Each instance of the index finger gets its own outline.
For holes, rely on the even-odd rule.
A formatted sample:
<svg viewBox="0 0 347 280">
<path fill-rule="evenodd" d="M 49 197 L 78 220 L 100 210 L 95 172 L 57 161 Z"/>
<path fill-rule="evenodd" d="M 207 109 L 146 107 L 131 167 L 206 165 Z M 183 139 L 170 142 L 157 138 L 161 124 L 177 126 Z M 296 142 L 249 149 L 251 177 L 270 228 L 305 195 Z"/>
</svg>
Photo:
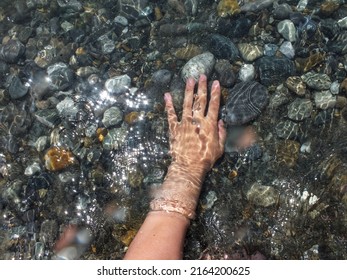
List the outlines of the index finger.
<svg viewBox="0 0 347 280">
<path fill-rule="evenodd" d="M 215 80 L 212 85 L 211 92 L 211 96 L 210 100 L 209 105 L 207 116 L 209 119 L 216 122 L 218 119 L 218 113 L 220 105 L 220 97 L 221 93 L 219 81 Z"/>
</svg>

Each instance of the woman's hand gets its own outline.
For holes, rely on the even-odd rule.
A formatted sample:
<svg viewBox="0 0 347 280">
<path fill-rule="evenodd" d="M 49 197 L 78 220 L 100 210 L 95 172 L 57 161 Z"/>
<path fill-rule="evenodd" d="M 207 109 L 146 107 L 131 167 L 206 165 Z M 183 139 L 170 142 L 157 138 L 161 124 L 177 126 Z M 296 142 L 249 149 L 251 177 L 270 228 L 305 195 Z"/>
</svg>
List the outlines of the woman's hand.
<svg viewBox="0 0 347 280">
<path fill-rule="evenodd" d="M 182 120 L 178 121 L 174 108 L 170 93 L 165 93 L 165 100 L 169 126 L 170 140 L 170 153 L 173 159 L 173 163 L 191 169 L 202 169 L 206 172 L 211 169 L 215 162 L 223 153 L 226 136 L 226 132 L 223 121 L 218 119 L 218 114 L 220 102 L 220 86 L 218 81 L 213 82 L 211 90 L 211 96 L 208 108 L 206 108 L 207 102 L 207 79 L 205 75 L 201 75 L 199 81 L 197 94 L 194 94 L 195 81 L 191 77 L 187 80 L 183 107 Z"/>
<path fill-rule="evenodd" d="M 166 106 L 168 117 L 170 137 L 170 151 L 173 161 L 169 168 L 163 184 L 160 188 L 154 191 L 152 200 L 150 206 L 153 211 L 177 212 L 190 219 L 195 218 L 195 211 L 198 201 L 203 180 L 207 172 L 211 169 L 215 162 L 223 153 L 226 136 L 226 132 L 222 121 L 217 122 L 220 99 L 220 86 L 218 81 L 214 81 L 211 90 L 211 96 L 207 112 L 205 114 L 207 102 L 207 83 L 206 76 L 202 75 L 199 80 L 197 95 L 194 96 L 194 90 L 195 82 L 192 78 L 187 80 L 183 109 L 182 120 L 179 122 L 173 106 L 171 95 L 167 92 L 165 95 Z"/>
</svg>

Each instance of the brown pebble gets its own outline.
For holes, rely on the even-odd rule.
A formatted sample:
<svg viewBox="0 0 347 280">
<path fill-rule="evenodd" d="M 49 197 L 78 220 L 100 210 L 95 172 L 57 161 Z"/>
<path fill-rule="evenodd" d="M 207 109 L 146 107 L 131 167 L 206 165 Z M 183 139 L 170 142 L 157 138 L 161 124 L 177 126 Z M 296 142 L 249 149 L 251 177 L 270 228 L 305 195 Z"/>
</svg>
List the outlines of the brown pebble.
<svg viewBox="0 0 347 280">
<path fill-rule="evenodd" d="M 342 94 L 346 96 L 347 96 L 347 78 L 345 78 L 340 85 L 340 89 L 339 90 L 340 94 Z"/>
<path fill-rule="evenodd" d="M 335 107 L 339 109 L 341 109 L 345 107 L 346 107 L 347 103 L 347 98 L 343 96 L 337 96 L 336 101 L 336 103 Z"/>
<path fill-rule="evenodd" d="M 58 171 L 63 169 L 71 165 L 76 163 L 76 161 L 71 151 L 65 149 L 60 147 L 54 146 L 48 150 L 44 157 L 45 163 L 46 168 L 51 171 Z"/>
</svg>

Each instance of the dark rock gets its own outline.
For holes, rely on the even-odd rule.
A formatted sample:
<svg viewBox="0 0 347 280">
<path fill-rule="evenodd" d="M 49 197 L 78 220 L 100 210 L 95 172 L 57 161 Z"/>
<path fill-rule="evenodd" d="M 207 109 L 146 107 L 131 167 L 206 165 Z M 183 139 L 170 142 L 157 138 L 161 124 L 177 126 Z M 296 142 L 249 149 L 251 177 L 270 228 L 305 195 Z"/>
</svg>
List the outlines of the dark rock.
<svg viewBox="0 0 347 280">
<path fill-rule="evenodd" d="M 1 59 L 9 63 L 17 63 L 20 58 L 22 57 L 25 52 L 25 47 L 20 41 L 16 40 L 10 40 L 0 48 L 0 59 Z"/>
<path fill-rule="evenodd" d="M 240 38 L 246 36 L 247 36 L 248 32 L 252 25 L 252 21 L 247 18 L 243 17 L 235 20 L 227 20 L 223 18 L 219 21 L 218 26 L 218 33 L 222 34 L 230 38 Z"/>
<path fill-rule="evenodd" d="M 225 122 L 230 125 L 237 125 L 244 124 L 254 119 L 259 116 L 262 110 L 267 106 L 269 98 L 267 88 L 257 82 L 253 81 L 251 82 L 242 82 L 234 86 L 229 92 L 225 107 Z"/>
<path fill-rule="evenodd" d="M 286 80 L 289 76 L 293 76 L 295 73 L 294 63 L 290 60 L 286 58 L 270 57 L 262 57 L 256 61 L 256 66 L 259 72 L 260 79 L 262 84 L 266 86 L 275 85 L 280 83 Z"/>
<path fill-rule="evenodd" d="M 26 95 L 28 91 L 28 87 L 24 86 L 18 76 L 13 76 L 9 78 L 11 79 L 11 81 L 8 89 L 9 91 L 9 93 L 12 99 L 18 99 Z"/>
<path fill-rule="evenodd" d="M 239 52 L 237 48 L 233 42 L 228 38 L 224 36 L 217 34 L 212 34 L 212 35 L 208 37 L 208 48 L 210 52 L 214 54 L 217 58 L 222 59 L 227 59 L 231 61 L 231 62 L 235 61 L 238 56 L 239 56 Z"/>
<path fill-rule="evenodd" d="M 236 82 L 236 78 L 231 65 L 228 60 L 220 60 L 218 61 L 217 61 L 214 68 L 217 73 L 218 77 L 218 79 L 223 87 L 232 87 L 235 83 Z"/>
<path fill-rule="evenodd" d="M 286 3 L 282 4 L 281 4 L 276 7 L 273 12 L 273 17 L 276 19 L 281 20 L 288 19 L 292 10 L 291 6 Z"/>
</svg>

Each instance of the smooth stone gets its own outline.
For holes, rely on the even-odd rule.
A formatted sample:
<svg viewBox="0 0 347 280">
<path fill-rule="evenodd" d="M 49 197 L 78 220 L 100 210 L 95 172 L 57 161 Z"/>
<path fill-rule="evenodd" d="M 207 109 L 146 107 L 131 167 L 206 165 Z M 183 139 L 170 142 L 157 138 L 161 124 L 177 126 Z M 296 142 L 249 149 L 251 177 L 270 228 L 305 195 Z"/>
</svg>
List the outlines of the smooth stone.
<svg viewBox="0 0 347 280">
<path fill-rule="evenodd" d="M 179 59 L 186 60 L 188 60 L 202 53 L 203 52 L 201 48 L 198 46 L 193 44 L 189 44 L 185 47 L 183 47 L 176 49 L 176 50 L 173 55 Z"/>
<path fill-rule="evenodd" d="M 278 49 L 278 46 L 274 44 L 269 43 L 264 45 L 264 55 L 267 56 L 275 56 L 276 53 Z"/>
<path fill-rule="evenodd" d="M 42 136 L 40 137 L 36 140 L 35 144 L 34 144 L 37 151 L 40 152 L 44 151 L 47 147 L 48 149 L 49 141 L 49 137 L 47 136 Z"/>
<path fill-rule="evenodd" d="M 266 9 L 272 5 L 275 0 L 257 0 L 255 1 L 248 1 L 243 5 L 241 7 L 241 11 L 244 12 L 255 12 L 260 11 Z"/>
<path fill-rule="evenodd" d="M 284 57 L 283 58 L 273 57 L 264 56 L 257 60 L 255 64 L 258 70 L 261 83 L 266 86 L 275 85 L 281 83 L 286 80 L 289 76 L 293 76 L 295 71 L 294 66 L 294 62 Z"/>
<path fill-rule="evenodd" d="M 123 118 L 123 114 L 121 110 L 117 107 L 115 106 L 110 108 L 105 111 L 103 117 L 102 122 L 106 128 L 109 128 L 113 126 L 118 125 L 122 122 Z"/>
<path fill-rule="evenodd" d="M 305 10 L 308 3 L 308 0 L 300 0 L 297 5 L 296 7 L 297 11 L 301 12 Z"/>
<path fill-rule="evenodd" d="M 297 41 L 296 40 L 296 29 L 294 24 L 291 20 L 287 19 L 278 23 L 277 28 L 278 32 L 287 40 L 291 42 Z"/>
<path fill-rule="evenodd" d="M 128 21 L 125 17 L 121 16 L 120 17 L 119 15 L 114 18 L 114 23 L 119 24 L 125 27 L 126 26 L 128 25 Z"/>
<path fill-rule="evenodd" d="M 127 75 L 126 74 L 124 75 L 118 76 L 110 78 L 105 82 L 105 87 L 106 89 L 109 93 L 119 95 L 126 92 L 129 88 L 131 84 L 131 78 Z"/>
<path fill-rule="evenodd" d="M 292 59 L 294 58 L 295 54 L 295 50 L 291 42 L 287 41 L 286 41 L 282 43 L 279 49 L 279 51 L 287 57 L 287 58 Z"/>
<path fill-rule="evenodd" d="M 309 72 L 301 76 L 302 79 L 307 85 L 309 87 L 316 90 L 325 90 L 330 89 L 331 83 L 330 77 L 326 74 L 317 73 L 311 72 Z"/>
<path fill-rule="evenodd" d="M 217 58 L 230 60 L 230 62 L 234 62 L 237 58 L 239 55 L 239 51 L 237 47 L 235 45 L 229 38 L 222 35 L 216 34 L 212 34 L 207 38 L 208 44 L 208 50 Z"/>
<path fill-rule="evenodd" d="M 27 176 L 31 176 L 35 174 L 40 172 L 41 170 L 40 164 L 37 162 L 32 163 L 31 165 L 27 166 L 24 172 L 25 175 Z"/>
<path fill-rule="evenodd" d="M 346 107 L 347 103 L 347 98 L 343 96 L 337 96 L 336 99 L 336 103 L 335 107 L 339 109 L 342 109 Z"/>
<path fill-rule="evenodd" d="M 291 6 L 289 4 L 285 3 L 283 4 L 277 5 L 277 7 L 275 7 L 272 14 L 275 19 L 280 20 L 288 19 L 292 10 Z"/>
<path fill-rule="evenodd" d="M 224 19 L 220 19 L 218 23 L 219 23 L 218 27 L 217 32 L 224 35 L 229 38 L 241 38 L 248 35 L 249 30 L 252 26 L 252 22 L 249 18 L 245 17 L 240 17 L 240 18 L 228 20 Z"/>
<path fill-rule="evenodd" d="M 343 29 L 347 29 L 347 16 L 337 21 L 338 26 Z"/>
<path fill-rule="evenodd" d="M 204 53 L 196 56 L 191 59 L 186 63 L 182 69 L 181 74 L 182 79 L 185 81 L 190 77 L 194 78 L 197 82 L 201 74 L 205 74 L 208 78 L 209 77 L 215 64 L 215 59 L 213 54 L 209 52 Z"/>
<path fill-rule="evenodd" d="M 239 79 L 243 82 L 249 82 L 253 80 L 254 80 L 255 74 L 255 69 L 253 65 L 254 64 L 243 64 L 240 69 L 239 72 Z"/>
<path fill-rule="evenodd" d="M 255 81 L 250 82 L 242 82 L 235 85 L 229 92 L 226 103 L 225 108 L 225 122 L 230 125 L 237 125 L 244 124 L 254 119 L 259 116 L 262 110 L 267 106 L 269 98 L 267 88 Z"/>
<path fill-rule="evenodd" d="M 258 183 L 254 183 L 249 190 L 246 195 L 247 199 L 253 204 L 257 206 L 265 207 L 269 207 L 275 205 L 279 200 L 279 196 L 280 194 L 278 190 L 271 186 L 265 186 Z"/>
<path fill-rule="evenodd" d="M 311 153 L 311 141 L 306 141 L 308 142 L 303 143 L 300 148 L 300 152 L 303 153 Z"/>
<path fill-rule="evenodd" d="M 238 45 L 239 51 L 243 59 L 248 62 L 252 62 L 258 58 L 263 56 L 263 53 L 264 51 L 262 47 L 256 44 L 252 43 L 241 43 L 239 44 Z"/>
<path fill-rule="evenodd" d="M 235 74 L 234 74 L 232 66 L 228 60 L 218 60 L 215 65 L 214 68 L 218 76 L 218 79 L 222 87 L 231 87 L 235 84 L 236 80 Z"/>
<path fill-rule="evenodd" d="M 8 90 L 11 98 L 14 99 L 18 99 L 23 97 L 28 93 L 29 87 L 25 86 L 17 76 L 12 76 L 11 82 L 10 82 Z"/>
<path fill-rule="evenodd" d="M 220 0 L 217 7 L 217 12 L 218 16 L 223 17 L 231 16 L 240 13 L 240 8 L 237 0 Z"/>
<path fill-rule="evenodd" d="M 331 85 L 330 87 L 330 91 L 333 95 L 337 95 L 339 92 L 340 87 L 340 83 L 338 81 L 334 81 Z"/>
<path fill-rule="evenodd" d="M 333 96 L 329 90 L 325 90 L 327 91 L 323 91 L 315 92 L 314 95 L 314 99 L 316 107 L 322 109 L 333 108 L 336 104 L 336 96 Z"/>
<path fill-rule="evenodd" d="M 296 139 L 300 136 L 301 130 L 300 125 L 297 123 L 290 120 L 284 120 L 286 121 L 281 121 L 276 125 L 275 130 L 278 137 L 284 139 Z"/>
<path fill-rule="evenodd" d="M 328 124 L 326 123 L 331 123 L 331 121 L 333 118 L 334 112 L 332 108 L 330 108 L 326 110 L 320 110 L 316 116 L 315 117 L 313 121 L 313 125 L 317 127 L 318 127 Z"/>
<path fill-rule="evenodd" d="M 312 103 L 309 99 L 305 99 L 297 98 L 288 106 L 288 118 L 289 118 L 296 121 L 301 121 L 311 116 L 312 111 L 313 107 Z"/>
</svg>

